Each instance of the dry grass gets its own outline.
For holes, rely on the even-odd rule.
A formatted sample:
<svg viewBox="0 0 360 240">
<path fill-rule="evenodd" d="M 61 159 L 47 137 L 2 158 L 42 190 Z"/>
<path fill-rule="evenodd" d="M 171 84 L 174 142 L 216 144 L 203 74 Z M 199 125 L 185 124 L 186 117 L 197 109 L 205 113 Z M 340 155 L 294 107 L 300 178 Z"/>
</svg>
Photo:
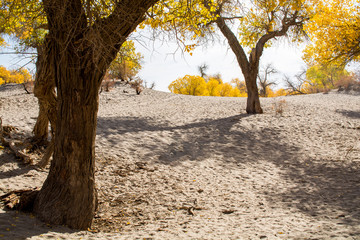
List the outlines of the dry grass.
<svg viewBox="0 0 360 240">
<path fill-rule="evenodd" d="M 285 99 L 281 99 L 283 100 L 278 100 L 274 102 L 273 107 L 276 116 L 283 116 L 283 114 L 287 105 L 287 103 Z"/>
<path fill-rule="evenodd" d="M 104 79 L 102 83 L 101 84 L 101 92 L 103 91 L 108 92 L 114 87 L 115 83 L 116 82 L 112 79 L 106 79 L 108 78 Z"/>
<path fill-rule="evenodd" d="M 143 85 L 143 80 L 139 78 L 134 79 L 136 80 L 130 82 L 131 88 L 135 89 L 138 96 L 141 92 L 142 92 L 144 88 Z"/>
</svg>

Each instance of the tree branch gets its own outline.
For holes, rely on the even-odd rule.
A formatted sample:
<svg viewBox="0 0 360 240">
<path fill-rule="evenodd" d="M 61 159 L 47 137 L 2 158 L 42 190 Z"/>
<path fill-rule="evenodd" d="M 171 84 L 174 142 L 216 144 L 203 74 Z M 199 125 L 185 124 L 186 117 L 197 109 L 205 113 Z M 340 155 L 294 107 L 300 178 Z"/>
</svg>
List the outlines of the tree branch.
<svg viewBox="0 0 360 240">
<path fill-rule="evenodd" d="M 243 48 L 240 44 L 234 33 L 231 30 L 226 24 L 224 18 L 220 17 L 217 18 L 216 23 L 222 33 L 228 41 L 229 44 L 231 48 L 235 54 L 237 58 L 237 60 L 241 68 L 243 73 L 245 74 L 249 73 L 250 65 L 245 52 Z"/>
</svg>

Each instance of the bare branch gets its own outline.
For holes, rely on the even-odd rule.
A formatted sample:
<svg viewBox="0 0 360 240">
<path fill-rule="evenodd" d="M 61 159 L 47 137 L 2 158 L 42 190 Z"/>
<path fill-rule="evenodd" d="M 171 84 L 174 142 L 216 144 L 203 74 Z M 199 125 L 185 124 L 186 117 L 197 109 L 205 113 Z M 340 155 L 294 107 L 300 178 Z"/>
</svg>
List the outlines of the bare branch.
<svg viewBox="0 0 360 240">
<path fill-rule="evenodd" d="M 284 80 L 286 84 L 286 90 L 289 90 L 290 94 L 305 94 L 305 92 L 303 92 L 302 87 L 305 82 L 305 81 L 302 77 L 301 79 L 302 73 L 301 73 L 296 76 L 297 82 L 295 82 L 291 81 L 289 76 L 284 75 Z"/>
</svg>

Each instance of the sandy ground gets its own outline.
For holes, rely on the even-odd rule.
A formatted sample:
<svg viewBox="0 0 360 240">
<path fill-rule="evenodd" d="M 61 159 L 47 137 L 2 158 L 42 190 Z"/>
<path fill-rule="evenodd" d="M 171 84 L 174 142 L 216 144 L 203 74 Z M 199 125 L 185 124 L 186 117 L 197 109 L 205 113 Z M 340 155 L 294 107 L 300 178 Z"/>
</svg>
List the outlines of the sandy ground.
<svg viewBox="0 0 360 240">
<path fill-rule="evenodd" d="M 184 96 L 150 90 L 146 90 L 139 96 L 126 86 L 118 86 L 111 91 L 101 93 L 96 144 L 97 159 L 96 178 L 100 204 L 93 226 L 97 232 L 76 231 L 60 226 L 48 226 L 31 215 L 0 208 L 0 239 L 360 239 L 360 95 L 355 93 L 336 93 L 284 97 L 271 99 L 261 99 L 265 113 L 261 115 L 247 115 L 244 110 L 246 99 Z M 15 125 L 23 136 L 30 136 L 37 116 L 37 102 L 33 95 L 28 95 L 18 86 L 1 86 L 0 91 L 0 114 L 5 125 Z M 37 187 L 41 187 L 47 173 L 21 163 L 5 150 L 0 150 L 0 195 L 12 190 Z M 283 102 L 283 114 L 276 114 L 276 107 Z"/>
</svg>

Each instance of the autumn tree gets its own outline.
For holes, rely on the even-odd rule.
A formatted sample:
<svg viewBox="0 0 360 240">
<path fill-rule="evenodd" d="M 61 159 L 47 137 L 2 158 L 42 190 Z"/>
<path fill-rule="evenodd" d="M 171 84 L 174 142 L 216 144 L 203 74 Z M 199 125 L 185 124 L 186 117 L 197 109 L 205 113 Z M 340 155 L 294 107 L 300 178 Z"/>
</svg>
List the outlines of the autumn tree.
<svg viewBox="0 0 360 240">
<path fill-rule="evenodd" d="M 214 78 L 210 78 L 207 83 L 206 85 L 207 91 L 210 97 L 211 96 L 220 96 L 220 92 L 221 86 L 222 83 L 218 81 L 218 80 Z"/>
<path fill-rule="evenodd" d="M 44 59 L 53 67 L 46 70 L 51 71 L 57 89 L 56 112 L 56 123 L 54 153 L 48 176 L 35 199 L 34 206 L 34 212 L 41 219 L 48 223 L 64 225 L 79 229 L 86 229 L 91 226 L 95 211 L 97 200 L 94 175 L 95 165 L 95 140 L 98 104 L 98 94 L 101 82 L 108 68 L 118 53 L 120 48 L 127 38 L 144 19 L 144 15 L 148 8 L 155 4 L 156 0 L 95 1 L 65 0 L 43 0 L 41 6 L 46 14 L 48 32 L 43 53 Z M 16 5 L 21 9 L 23 5 Z M 106 5 L 108 11 L 104 11 Z"/>
<path fill-rule="evenodd" d="M 0 34 L 14 36 L 18 44 L 17 51 L 22 52 L 32 48 L 37 50 L 37 55 L 34 94 L 38 98 L 39 106 L 39 114 L 33 132 L 34 133 L 33 142 L 34 146 L 46 145 L 48 137 L 48 126 L 50 120 L 52 136 L 54 135 L 56 127 L 56 98 L 54 74 L 55 75 L 54 64 L 48 57 L 52 54 L 50 43 L 47 36 L 48 30 L 47 18 L 41 1 L 37 0 L 30 0 L 25 2 L 18 0 L 5 0 L 1 2 L 0 15 L 4 17 L 0 19 L 1 30 L 0 28 Z M 124 78 L 132 77 L 138 72 L 141 67 L 140 63 L 142 58 L 141 54 L 136 52 L 133 42 L 129 41 L 123 44 L 116 58 L 112 63 L 109 70 L 109 77 Z M 91 1 L 87 1 L 86 5 L 87 11 L 90 11 L 87 17 L 89 22 L 94 22 L 100 16 L 106 16 L 111 9 L 107 6 L 111 1 L 96 5 L 96 9 L 92 9 L 92 5 Z M 46 166 L 53 151 L 53 141 L 52 141 L 39 165 L 42 167 Z M 94 13 L 90 12 L 91 8 Z M 0 38 L 5 44 L 4 40 Z"/>
<path fill-rule="evenodd" d="M 241 97 L 247 97 L 247 91 L 246 84 L 244 80 L 240 80 L 239 78 L 235 78 L 231 80 L 231 82 L 238 90 L 239 88 L 240 94 L 241 92 Z"/>
<path fill-rule="evenodd" d="M 166 31 L 170 31 L 176 28 L 176 35 L 180 42 L 185 42 L 186 39 L 190 39 L 192 43 L 185 45 L 184 50 L 189 52 L 209 34 L 215 34 L 215 25 L 227 40 L 229 45 L 236 57 L 245 79 L 248 96 L 247 105 L 246 109 L 247 113 L 262 113 L 263 111 L 260 105 L 259 94 L 257 84 L 257 78 L 259 70 L 259 63 L 265 47 L 271 46 L 269 45 L 278 38 L 287 36 L 293 41 L 298 41 L 304 34 L 303 29 L 303 25 L 309 18 L 309 9 L 306 0 L 289 1 L 275 0 L 268 1 L 262 0 L 256 0 L 245 3 L 239 3 L 239 1 L 221 0 L 198 0 L 189 2 L 185 1 L 173 1 L 169 4 L 165 4 L 161 1 L 153 8 L 150 15 L 153 18 L 147 21 L 154 28 L 161 28 Z M 235 34 L 232 30 L 231 22 L 239 21 L 239 35 Z M 245 53 L 250 49 L 249 54 Z"/>
<path fill-rule="evenodd" d="M 199 76 L 195 76 L 187 75 L 185 76 L 177 79 L 170 84 L 168 88 L 172 93 L 188 95 L 200 96 L 204 96 L 208 94 L 207 93 L 206 83 L 205 79 Z"/>
<path fill-rule="evenodd" d="M 241 93 L 238 88 L 233 86 L 229 83 L 223 83 L 222 79 L 218 76 L 212 77 L 207 78 L 207 81 L 200 76 L 193 76 L 187 75 L 174 81 L 169 85 L 169 89 L 172 93 L 189 95 L 200 96 L 210 96 L 233 97 L 239 97 L 244 96 L 245 93 Z"/>
<path fill-rule="evenodd" d="M 111 64 L 108 70 L 109 76 L 112 79 L 119 79 L 126 82 L 134 78 L 141 68 L 141 62 L 143 58 L 142 54 L 138 52 L 136 52 L 135 46 L 133 41 L 126 41 L 122 46 L 114 61 Z"/>
<path fill-rule="evenodd" d="M 316 12 L 306 26 L 306 30 L 311 40 L 311 44 L 309 44 L 305 50 L 304 60 L 312 66 L 315 65 L 323 65 L 330 62 L 335 61 L 342 64 L 345 64 L 351 61 L 359 61 L 360 57 L 360 5 L 360 0 L 318 0 L 313 2 L 312 0 L 313 8 Z"/>
<path fill-rule="evenodd" d="M 22 68 L 15 70 L 9 70 L 5 68 L 6 67 L 0 65 L 0 86 L 1 84 L 14 83 L 18 84 L 25 83 L 31 81 L 32 81 L 32 77 L 28 70 L 23 68 Z"/>
<path fill-rule="evenodd" d="M 54 133 L 56 112 L 55 110 L 56 102 L 54 74 L 52 61 L 46 58 L 50 54 L 46 54 L 50 51 L 49 42 L 46 38 L 47 31 L 47 21 L 43 9 L 42 1 L 36 0 L 23 1 L 17 0 L 5 0 L 1 2 L 0 13 L 3 18 L 0 18 L 0 24 L 2 27 L 0 31 L 2 35 L 9 35 L 16 39 L 18 44 L 17 51 L 22 52 L 32 48 L 37 50 L 36 72 L 35 76 L 34 95 L 38 98 L 39 106 L 39 112 L 37 120 L 33 130 L 34 134 L 33 143 L 36 146 L 47 144 L 49 119 Z"/>
<path fill-rule="evenodd" d="M 339 86 L 339 82 L 340 82 L 347 77 L 351 75 L 351 73 L 346 70 L 344 65 L 338 65 L 334 63 L 328 63 L 330 64 L 322 65 L 315 65 L 308 68 L 306 72 L 306 77 L 310 84 L 319 91 L 321 91 L 329 89 L 333 89 Z"/>
</svg>

